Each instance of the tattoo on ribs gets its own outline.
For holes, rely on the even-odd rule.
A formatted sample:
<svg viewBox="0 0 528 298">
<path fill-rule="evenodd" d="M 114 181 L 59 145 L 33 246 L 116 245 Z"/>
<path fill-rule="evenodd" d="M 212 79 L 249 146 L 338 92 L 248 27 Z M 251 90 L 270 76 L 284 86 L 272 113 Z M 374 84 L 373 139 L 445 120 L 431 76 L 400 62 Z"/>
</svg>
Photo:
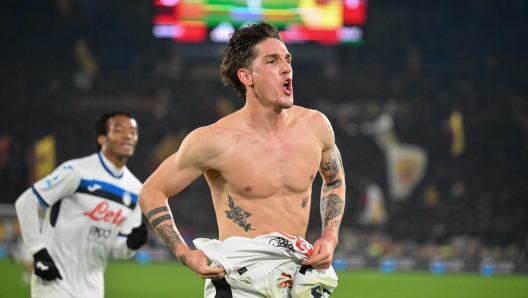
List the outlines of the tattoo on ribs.
<svg viewBox="0 0 528 298">
<path fill-rule="evenodd" d="M 302 208 L 305 208 L 307 205 L 308 200 L 308 196 L 304 198 L 303 197 L 302 205 L 301 203 Z"/>
<path fill-rule="evenodd" d="M 167 224 L 157 227 L 155 229 L 158 234 L 162 239 L 168 245 L 171 250 L 175 252 L 177 248 L 182 242 L 180 235 L 174 230 L 172 225 Z"/>
<path fill-rule="evenodd" d="M 334 180 L 337 175 L 340 171 L 342 167 L 342 163 L 341 158 L 337 149 L 335 145 L 334 146 L 331 150 L 329 156 L 329 160 L 330 161 L 326 162 L 325 161 L 326 167 L 322 169 L 325 171 L 329 171 L 328 177 L 330 181 Z"/>
<path fill-rule="evenodd" d="M 247 232 L 250 230 L 256 230 L 252 228 L 251 227 L 251 223 L 246 223 L 247 218 L 251 216 L 252 214 L 243 210 L 243 209 L 238 206 L 235 206 L 233 200 L 229 195 L 228 197 L 228 204 L 230 208 L 230 210 L 229 211 L 225 210 L 226 215 L 228 219 L 230 219 L 241 227 Z"/>
<path fill-rule="evenodd" d="M 323 228 L 327 227 L 329 222 L 333 219 L 339 217 L 343 212 L 344 202 L 338 195 L 334 194 L 330 194 L 321 199 L 321 212 L 324 224 Z"/>
<path fill-rule="evenodd" d="M 342 184 L 343 184 L 341 179 L 339 179 L 335 181 L 330 183 L 325 183 L 323 186 L 323 191 L 326 192 L 330 191 L 330 190 L 338 188 L 342 186 Z"/>
</svg>

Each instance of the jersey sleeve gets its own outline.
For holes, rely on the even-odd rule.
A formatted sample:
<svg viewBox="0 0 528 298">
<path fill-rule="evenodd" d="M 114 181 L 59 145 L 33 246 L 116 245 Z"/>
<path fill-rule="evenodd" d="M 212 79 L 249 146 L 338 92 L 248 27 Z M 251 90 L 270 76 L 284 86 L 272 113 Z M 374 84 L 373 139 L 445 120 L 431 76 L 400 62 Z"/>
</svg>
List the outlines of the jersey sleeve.
<svg viewBox="0 0 528 298">
<path fill-rule="evenodd" d="M 15 203 L 15 206 L 18 220 L 21 230 L 23 241 L 29 253 L 33 255 L 35 253 L 45 247 L 40 234 L 40 224 L 38 212 L 40 205 L 32 192 L 32 189 L 28 189 L 19 196 Z"/>
<path fill-rule="evenodd" d="M 81 176 L 78 170 L 71 164 L 65 163 L 57 168 L 50 174 L 44 178 L 36 182 L 32 187 L 32 191 L 42 206 L 47 207 L 51 206 L 61 199 L 69 195 L 74 194 L 79 186 L 81 180 Z"/>
<path fill-rule="evenodd" d="M 30 188 L 20 195 L 15 204 L 18 220 L 19 221 L 24 242 L 30 253 L 33 254 L 45 247 L 41 237 L 38 211 L 39 207 L 49 207 L 62 198 L 75 192 L 80 182 L 80 175 L 75 171 L 71 165 L 63 164 L 46 177 L 38 181 Z"/>
</svg>

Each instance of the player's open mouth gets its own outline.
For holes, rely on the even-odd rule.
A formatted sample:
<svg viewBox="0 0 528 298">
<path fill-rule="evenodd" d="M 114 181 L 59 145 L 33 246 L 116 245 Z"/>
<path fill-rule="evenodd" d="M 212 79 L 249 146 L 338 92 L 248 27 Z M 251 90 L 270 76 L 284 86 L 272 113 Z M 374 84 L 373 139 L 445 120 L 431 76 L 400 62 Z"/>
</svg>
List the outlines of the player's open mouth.
<svg viewBox="0 0 528 298">
<path fill-rule="evenodd" d="M 293 79 L 286 79 L 283 84 L 283 90 L 286 94 L 291 95 L 293 93 L 292 80 Z"/>
</svg>

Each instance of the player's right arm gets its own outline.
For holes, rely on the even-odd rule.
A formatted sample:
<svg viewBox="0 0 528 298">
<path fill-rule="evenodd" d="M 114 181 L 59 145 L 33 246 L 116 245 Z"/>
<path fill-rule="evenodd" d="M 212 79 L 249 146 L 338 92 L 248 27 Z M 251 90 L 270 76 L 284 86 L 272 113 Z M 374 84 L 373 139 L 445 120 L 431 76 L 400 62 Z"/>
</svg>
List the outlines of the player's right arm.
<svg viewBox="0 0 528 298">
<path fill-rule="evenodd" d="M 203 278 L 217 279 L 223 277 L 224 269 L 219 267 L 215 268 L 207 266 L 208 259 L 202 251 L 190 249 L 179 232 L 174 222 L 168 203 L 168 198 L 178 193 L 203 174 L 210 164 L 211 160 L 215 159 L 219 153 L 210 139 L 212 130 L 209 126 L 192 131 L 183 141 L 178 151 L 166 159 L 145 182 L 140 190 L 138 199 L 141 209 L 156 232 L 165 242 L 173 252 L 181 263 L 193 270 Z"/>
<path fill-rule="evenodd" d="M 38 213 L 39 207 L 47 208 L 54 205 L 58 201 L 63 198 L 74 193 L 79 185 L 81 178 L 78 172 L 74 170 L 73 166 L 69 165 L 65 163 L 54 170 L 52 173 L 38 181 L 32 186 L 19 196 L 15 203 L 17 217 L 19 221 L 24 242 L 29 252 L 33 254 L 46 247 L 45 246 L 40 234 L 40 223 Z"/>
<path fill-rule="evenodd" d="M 53 259 L 54 251 L 48 251 L 41 236 L 40 229 L 40 222 L 38 214 L 38 210 L 41 206 L 45 208 L 52 206 L 57 202 L 63 198 L 73 194 L 79 185 L 81 178 L 80 174 L 75 170 L 73 166 L 66 163 L 60 166 L 49 175 L 38 181 L 30 188 L 20 195 L 15 204 L 16 211 L 24 242 L 29 252 L 33 255 L 34 261 L 34 273 L 42 279 L 47 280 L 62 279 L 60 272 Z"/>
</svg>

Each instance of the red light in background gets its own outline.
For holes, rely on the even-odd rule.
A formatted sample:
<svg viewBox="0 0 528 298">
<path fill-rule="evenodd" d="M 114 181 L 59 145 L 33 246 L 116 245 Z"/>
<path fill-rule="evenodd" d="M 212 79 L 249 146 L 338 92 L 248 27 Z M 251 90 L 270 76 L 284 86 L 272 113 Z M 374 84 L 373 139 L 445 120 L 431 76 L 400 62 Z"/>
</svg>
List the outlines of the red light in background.
<svg viewBox="0 0 528 298">
<path fill-rule="evenodd" d="M 364 25 L 366 21 L 367 17 L 367 0 L 343 0 L 343 21 L 344 25 Z"/>
</svg>

